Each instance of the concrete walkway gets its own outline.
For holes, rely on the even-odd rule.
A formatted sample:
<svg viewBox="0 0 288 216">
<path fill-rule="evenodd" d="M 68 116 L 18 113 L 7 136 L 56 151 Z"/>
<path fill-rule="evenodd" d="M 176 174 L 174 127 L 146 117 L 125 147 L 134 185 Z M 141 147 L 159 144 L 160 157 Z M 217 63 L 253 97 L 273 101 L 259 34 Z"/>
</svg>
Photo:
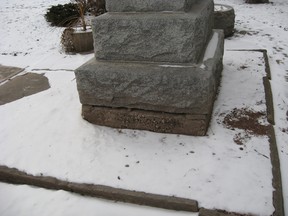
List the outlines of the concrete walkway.
<svg viewBox="0 0 288 216">
<path fill-rule="evenodd" d="M 18 74 L 24 70 L 24 69 L 19 68 L 15 67 L 11 67 L 0 65 L 0 83 L 4 83 L 0 86 L 0 105 L 2 105 L 22 98 L 26 96 L 28 96 L 49 89 L 50 87 L 48 80 L 44 75 L 33 73 L 27 73 L 23 75 L 12 78 L 14 76 Z"/>
</svg>

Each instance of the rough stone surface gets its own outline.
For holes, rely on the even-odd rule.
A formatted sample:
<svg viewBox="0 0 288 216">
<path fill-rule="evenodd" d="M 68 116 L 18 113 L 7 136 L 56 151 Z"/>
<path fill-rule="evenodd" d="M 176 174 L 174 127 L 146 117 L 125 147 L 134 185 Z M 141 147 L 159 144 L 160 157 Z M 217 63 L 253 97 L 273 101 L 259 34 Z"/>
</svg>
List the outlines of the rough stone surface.
<svg viewBox="0 0 288 216">
<path fill-rule="evenodd" d="M 218 40 L 212 43 L 216 43 L 215 50 L 211 58 L 206 59 L 202 65 L 188 64 L 177 64 L 122 62 L 104 62 L 93 59 L 75 71 L 79 95 L 81 103 L 85 105 L 90 105 L 119 108 L 123 107 L 134 109 L 174 113 L 203 114 L 208 114 L 211 112 L 222 68 L 223 42 L 224 38 L 222 31 L 216 31 L 215 33 Z"/>
<path fill-rule="evenodd" d="M 95 57 L 99 60 L 143 61 L 160 62 L 196 63 L 200 59 L 208 39 L 211 34 L 213 23 L 213 19 L 214 5 L 212 0 L 203 0 L 193 6 L 193 9 L 188 13 L 171 12 L 137 13 L 107 13 L 94 19 L 92 24 L 93 32 Z"/>
<path fill-rule="evenodd" d="M 202 208 L 201 208 L 199 212 L 199 216 L 252 216 L 254 215 L 246 214 L 241 214 L 232 212 L 228 212 L 223 210 L 213 209 L 213 210 Z"/>
<path fill-rule="evenodd" d="M 45 176 L 34 176 L 18 170 L 14 168 L 10 168 L 5 166 L 0 166 L 0 181 L 15 184 L 24 184 L 50 189 L 59 190 L 63 190 L 76 193 L 83 195 L 107 199 L 110 200 L 125 202 L 136 204 L 168 209 L 181 211 L 198 212 L 198 202 L 195 200 L 188 199 L 172 196 L 168 196 L 148 193 L 128 190 L 110 187 L 109 186 L 90 184 L 83 184 L 60 180 L 53 177 Z"/>
<path fill-rule="evenodd" d="M 108 12 L 137 12 L 158 11 L 189 11 L 194 3 L 198 1 L 199 0 L 145 0 L 106 0 L 106 8 Z"/>
<path fill-rule="evenodd" d="M 168 113 L 147 111 L 126 109 L 124 108 L 111 108 L 99 107 L 88 105 L 82 105 L 82 114 L 83 118 L 94 124 L 116 128 L 125 129 L 130 128 L 143 130 L 147 130 L 155 132 L 181 134 L 199 136 L 204 136 L 208 127 L 210 116 L 206 115 L 196 115 L 176 114 L 172 114 Z"/>
<path fill-rule="evenodd" d="M 193 66 L 189 67 L 165 67 L 152 63 L 148 64 L 132 63 L 128 63 L 100 62 L 93 59 L 86 65 L 76 70 L 77 83 L 80 100 L 82 104 L 112 107 L 118 107 L 135 108 L 139 109 L 180 113 L 186 113 L 190 111 L 197 113 L 205 111 L 208 113 L 207 109 L 202 107 L 211 107 L 207 103 L 210 92 L 209 90 L 211 78 L 213 79 L 212 74 Z"/>
<path fill-rule="evenodd" d="M 245 3 L 256 4 L 265 3 L 269 3 L 269 0 L 246 0 Z"/>
<path fill-rule="evenodd" d="M 48 79 L 44 76 L 39 74 L 31 73 L 27 73 L 27 74 L 13 78 L 12 80 L 0 86 L 0 105 L 2 105 L 22 98 L 26 96 L 28 96 L 49 89 L 50 87 Z"/>
</svg>

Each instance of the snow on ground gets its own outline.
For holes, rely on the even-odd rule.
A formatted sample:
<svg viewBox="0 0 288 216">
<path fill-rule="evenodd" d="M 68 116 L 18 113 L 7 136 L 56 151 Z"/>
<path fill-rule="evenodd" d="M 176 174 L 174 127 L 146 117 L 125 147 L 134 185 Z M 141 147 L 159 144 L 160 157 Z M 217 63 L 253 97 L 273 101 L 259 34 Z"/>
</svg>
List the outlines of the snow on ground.
<svg viewBox="0 0 288 216">
<path fill-rule="evenodd" d="M 199 214 L 195 213 L 175 212 L 167 210 L 153 208 L 134 205 L 120 203 L 98 199 L 91 198 L 69 193 L 64 191 L 53 191 L 40 188 L 32 188 L 25 185 L 18 186 L 0 183 L 0 214 L 3 216 L 29 216 L 33 215 L 50 216 L 63 216 L 67 215 L 72 216 L 80 216 L 78 215 L 93 216 L 97 215 L 106 216 L 116 215 L 119 216 L 159 216 L 163 215 L 168 216 L 196 216 Z"/>
<path fill-rule="evenodd" d="M 259 53 L 238 52 L 228 51 L 230 49 L 259 48 L 268 50 L 272 72 L 272 84 L 276 117 L 276 132 L 282 168 L 283 186 L 287 213 L 288 188 L 285 184 L 288 180 L 287 166 L 288 162 L 288 130 L 286 117 L 288 98 L 287 83 L 285 79 L 288 62 L 287 54 L 288 48 L 286 43 L 288 36 L 287 25 L 288 3 L 284 0 L 277 0 L 271 5 L 248 5 L 238 0 L 219 0 L 215 3 L 223 3 L 233 6 L 236 12 L 236 35 L 225 41 L 224 69 L 221 90 L 215 105 L 213 117 L 207 137 L 195 137 L 160 134 L 143 131 L 119 130 L 91 125 L 80 118 L 81 108 L 78 97 L 73 72 L 69 72 L 88 60 L 94 54 L 82 55 L 67 55 L 61 52 L 59 45 L 61 30 L 49 27 L 42 16 L 49 5 L 67 2 L 63 0 L 56 1 L 32 0 L 24 3 L 14 0 L 6 0 L 1 3 L 0 56 L 0 64 L 25 67 L 27 72 L 32 71 L 45 74 L 49 79 L 51 89 L 0 107 L 0 164 L 18 168 L 32 174 L 52 175 L 59 178 L 80 182 L 89 182 L 131 189 L 143 190 L 149 192 L 182 196 L 198 200 L 200 206 L 210 208 L 214 207 L 233 211 L 246 212 L 269 216 L 273 210 L 272 203 L 271 170 L 267 137 L 253 137 L 247 140 L 244 146 L 238 146 L 233 141 L 234 135 L 243 132 L 230 130 L 218 123 L 223 120 L 223 116 L 236 107 L 248 106 L 257 111 L 265 111 L 262 81 L 263 63 Z M 13 186 L 6 184 L 0 184 L 0 193 L 5 195 L 5 199 L 1 200 L 0 209 L 1 215 L 20 215 L 21 209 L 34 208 L 36 212 L 28 215 L 38 215 L 42 205 L 49 206 L 46 213 L 56 208 L 59 215 L 70 215 L 68 206 L 73 206 L 76 212 L 81 210 L 73 205 L 78 202 L 90 209 L 106 214 L 104 210 L 108 208 L 118 216 L 123 209 L 125 216 L 139 210 L 141 214 L 176 215 L 181 213 L 151 209 L 146 213 L 146 208 L 114 203 L 88 198 L 84 198 L 64 192 L 56 192 L 24 186 Z M 30 197 L 26 204 L 22 200 Z"/>
</svg>

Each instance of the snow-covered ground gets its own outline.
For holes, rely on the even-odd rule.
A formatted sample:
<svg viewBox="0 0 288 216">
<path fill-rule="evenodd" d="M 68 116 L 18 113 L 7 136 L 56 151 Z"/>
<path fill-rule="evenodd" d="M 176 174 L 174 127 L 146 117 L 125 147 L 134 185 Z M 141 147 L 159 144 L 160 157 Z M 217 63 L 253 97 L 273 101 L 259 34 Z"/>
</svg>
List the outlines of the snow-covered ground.
<svg viewBox="0 0 288 216">
<path fill-rule="evenodd" d="M 273 4 L 263 5 L 248 5 L 238 0 L 220 0 L 216 2 L 233 6 L 236 13 L 236 33 L 232 38 L 225 40 L 224 70 L 220 92 L 216 102 L 210 128 L 207 137 L 194 137 L 151 133 L 146 131 L 119 130 L 91 125 L 81 118 L 81 105 L 78 98 L 73 70 L 91 58 L 94 54 L 80 55 L 67 55 L 61 52 L 59 43 L 62 29 L 49 27 L 43 16 L 48 6 L 68 2 L 63 0 L 32 0 L 24 3 L 14 0 L 3 0 L 0 7 L 1 17 L 0 64 L 27 68 L 25 72 L 45 73 L 49 80 L 51 86 L 49 90 L 0 106 L 0 164 L 18 168 L 34 175 L 48 175 L 71 181 L 110 185 L 116 187 L 184 197 L 198 200 L 201 207 L 216 208 L 245 213 L 253 213 L 259 215 L 270 215 L 273 211 L 272 200 L 271 169 L 268 140 L 266 136 L 251 136 L 240 146 L 233 141 L 237 135 L 245 137 L 244 131 L 227 129 L 222 123 L 224 117 L 235 108 L 251 108 L 256 111 L 265 111 L 263 87 L 261 77 L 265 75 L 261 53 L 228 51 L 232 49 L 268 49 L 272 74 L 272 82 L 276 123 L 275 127 L 280 157 L 286 212 L 288 212 L 288 174 L 287 170 L 288 158 L 288 131 L 287 118 L 288 88 L 285 76 L 288 72 L 288 28 L 287 24 L 288 12 L 288 3 L 284 0 L 275 0 Z M 79 196 L 60 191 L 56 192 L 24 186 L 14 186 L 0 183 L 0 215 L 52 215 L 79 215 L 79 211 L 85 215 L 94 215 L 90 212 L 97 212 L 101 215 L 181 215 L 186 213 L 174 212 L 111 202 Z"/>
</svg>

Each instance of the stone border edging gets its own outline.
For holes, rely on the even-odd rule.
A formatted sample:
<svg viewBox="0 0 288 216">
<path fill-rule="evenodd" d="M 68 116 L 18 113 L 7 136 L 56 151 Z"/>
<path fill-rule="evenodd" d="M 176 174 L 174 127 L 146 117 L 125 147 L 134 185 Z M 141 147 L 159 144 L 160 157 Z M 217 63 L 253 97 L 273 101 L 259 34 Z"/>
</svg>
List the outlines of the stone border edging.
<svg viewBox="0 0 288 216">
<path fill-rule="evenodd" d="M 267 53 L 267 50 L 265 49 L 260 49 L 262 50 L 258 50 L 263 53 L 264 60 L 265 64 L 265 71 L 267 75 L 267 77 L 270 81 L 272 79 L 271 75 L 271 71 L 270 67 L 269 60 Z"/>
<path fill-rule="evenodd" d="M 266 49 L 229 49 L 226 51 L 248 51 L 261 52 L 263 55 L 265 66 L 266 77 L 263 77 L 263 82 L 265 91 L 265 95 L 267 110 L 267 119 L 270 124 L 275 125 L 274 112 L 273 100 L 273 96 L 270 83 L 271 77 L 271 70 L 269 62 L 268 54 Z"/>
<path fill-rule="evenodd" d="M 275 125 L 274 112 L 273 100 L 273 96 L 271 88 L 271 85 L 268 77 L 266 76 L 267 77 L 263 77 L 263 82 L 265 93 L 266 104 L 267 110 L 267 119 L 270 124 Z"/>
<path fill-rule="evenodd" d="M 277 145 L 274 127 L 271 124 L 269 128 L 269 133 L 270 153 L 270 158 L 272 166 L 272 176 L 273 176 L 272 180 L 272 184 L 275 190 L 273 192 L 273 203 L 275 210 L 273 214 L 273 216 L 285 216 L 284 209 L 283 193 L 282 188 L 282 183 L 281 174 L 280 163 Z"/>
<path fill-rule="evenodd" d="M 15 168 L 10 168 L 6 166 L 0 166 L 0 181 L 8 183 L 17 184 L 24 184 L 41 187 L 43 188 L 57 190 L 62 190 L 88 196 L 107 199 L 109 200 L 125 202 L 135 204 L 148 206 L 181 211 L 198 212 L 198 202 L 194 200 L 182 198 L 171 196 L 167 196 L 148 193 L 115 188 L 107 186 L 90 184 L 86 184 L 76 183 L 60 180 L 56 178 L 47 176 L 36 176 L 30 175 Z"/>
</svg>

